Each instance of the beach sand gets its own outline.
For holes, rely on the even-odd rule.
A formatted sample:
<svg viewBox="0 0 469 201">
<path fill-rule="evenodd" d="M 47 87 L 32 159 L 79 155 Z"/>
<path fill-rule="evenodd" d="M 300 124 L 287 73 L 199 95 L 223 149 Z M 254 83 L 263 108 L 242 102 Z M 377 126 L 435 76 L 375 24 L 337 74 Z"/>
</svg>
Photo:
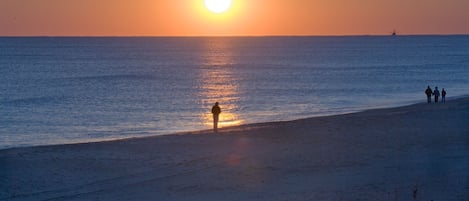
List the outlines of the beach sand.
<svg viewBox="0 0 469 201">
<path fill-rule="evenodd" d="M 121 200 L 198 201 L 227 200 L 294 201 L 317 200 L 327 201 L 350 200 L 412 200 L 415 192 L 416 200 L 455 201 L 469 200 L 469 98 L 462 98 L 444 103 L 430 104 L 425 103 L 396 108 L 371 110 L 357 113 L 281 122 L 255 124 L 221 129 L 217 135 L 206 130 L 184 134 L 131 139 L 107 142 L 9 149 L 0 151 L 0 200 L 54 200 L 99 200 L 110 201 Z"/>
</svg>

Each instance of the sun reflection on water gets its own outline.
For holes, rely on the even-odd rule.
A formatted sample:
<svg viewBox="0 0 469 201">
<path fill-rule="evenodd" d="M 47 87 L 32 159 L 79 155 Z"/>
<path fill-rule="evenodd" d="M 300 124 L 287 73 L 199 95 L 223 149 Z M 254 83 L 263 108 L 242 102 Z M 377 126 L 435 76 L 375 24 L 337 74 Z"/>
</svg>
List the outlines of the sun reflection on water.
<svg viewBox="0 0 469 201">
<path fill-rule="evenodd" d="M 213 118 L 210 110 L 215 102 L 219 102 L 222 112 L 219 118 L 219 128 L 239 125 L 244 122 L 236 111 L 238 111 L 239 107 L 238 103 L 240 98 L 239 91 L 239 84 L 233 70 L 233 53 L 230 47 L 231 41 L 225 38 L 211 38 L 206 40 L 206 50 L 204 56 L 204 62 L 200 69 L 200 93 L 201 103 L 203 108 L 207 108 L 207 113 L 201 114 L 201 120 L 205 126 L 210 127 L 213 125 Z"/>
</svg>

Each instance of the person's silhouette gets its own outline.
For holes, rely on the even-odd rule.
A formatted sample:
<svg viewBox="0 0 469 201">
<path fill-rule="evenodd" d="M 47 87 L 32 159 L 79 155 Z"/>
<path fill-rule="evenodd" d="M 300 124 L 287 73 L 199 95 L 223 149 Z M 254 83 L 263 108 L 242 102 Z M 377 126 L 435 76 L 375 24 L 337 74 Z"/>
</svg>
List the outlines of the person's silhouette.
<svg viewBox="0 0 469 201">
<path fill-rule="evenodd" d="M 442 88 L 442 93 L 441 91 L 442 98 L 442 102 L 446 102 L 445 101 L 446 92 L 444 88 Z"/>
<path fill-rule="evenodd" d="M 435 90 L 433 92 L 435 104 L 436 103 L 438 102 L 439 95 L 440 97 L 440 93 L 437 86 L 436 88 L 435 86 Z"/>
<path fill-rule="evenodd" d="M 427 103 L 431 103 L 431 101 L 432 91 L 430 87 L 428 86 L 426 90 L 425 89 L 425 93 L 427 96 Z"/>
<path fill-rule="evenodd" d="M 221 112 L 221 107 L 220 109 L 219 104 L 217 101 L 214 106 L 213 106 L 211 111 L 213 115 L 213 126 L 214 132 L 218 132 L 218 127 L 219 115 Z"/>
</svg>

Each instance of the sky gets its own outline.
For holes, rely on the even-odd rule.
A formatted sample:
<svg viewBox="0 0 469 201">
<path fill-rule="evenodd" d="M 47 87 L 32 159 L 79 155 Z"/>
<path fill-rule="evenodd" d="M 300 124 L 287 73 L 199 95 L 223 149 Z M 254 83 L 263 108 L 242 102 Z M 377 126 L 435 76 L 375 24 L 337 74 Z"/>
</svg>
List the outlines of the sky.
<svg viewBox="0 0 469 201">
<path fill-rule="evenodd" d="M 226 13 L 214 14 L 204 7 L 204 0 L 0 0 L 0 36 L 257 36 L 280 35 L 388 35 L 395 29 L 400 34 L 469 34 L 469 0 L 233 0 L 232 6 Z"/>
</svg>

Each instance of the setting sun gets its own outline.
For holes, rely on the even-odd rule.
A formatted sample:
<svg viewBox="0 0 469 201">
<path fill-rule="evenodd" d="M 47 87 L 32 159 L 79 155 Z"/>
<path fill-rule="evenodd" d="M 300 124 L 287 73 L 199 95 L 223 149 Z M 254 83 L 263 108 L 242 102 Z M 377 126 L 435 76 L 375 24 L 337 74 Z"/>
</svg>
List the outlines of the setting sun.
<svg viewBox="0 0 469 201">
<path fill-rule="evenodd" d="M 215 13 L 222 13 L 226 11 L 231 7 L 232 3 L 232 1 L 230 0 L 205 0 L 205 6 L 211 11 Z"/>
</svg>

